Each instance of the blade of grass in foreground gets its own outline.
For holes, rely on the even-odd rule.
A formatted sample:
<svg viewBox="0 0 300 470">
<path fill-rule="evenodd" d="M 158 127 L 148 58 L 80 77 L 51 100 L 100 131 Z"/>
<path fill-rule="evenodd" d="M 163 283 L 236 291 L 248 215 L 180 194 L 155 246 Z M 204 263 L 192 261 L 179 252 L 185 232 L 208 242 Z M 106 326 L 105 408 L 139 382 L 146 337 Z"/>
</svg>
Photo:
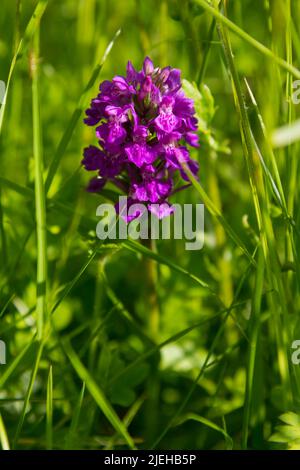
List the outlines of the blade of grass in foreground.
<svg viewBox="0 0 300 470">
<path fill-rule="evenodd" d="M 0 184 L 4 186 L 20 195 L 25 197 L 26 198 L 33 199 L 34 195 L 34 193 L 32 189 L 28 187 L 20 185 L 14 182 L 2 177 L 0 177 Z"/>
<path fill-rule="evenodd" d="M 58 147 L 50 164 L 47 176 L 45 186 L 47 194 L 52 183 L 54 177 L 60 163 L 62 157 L 73 134 L 75 128 L 81 115 L 87 104 L 88 95 L 91 89 L 94 85 L 110 52 L 116 40 L 120 34 L 122 30 L 118 30 L 112 40 L 107 47 L 100 63 L 98 63 L 93 71 L 89 81 L 80 97 L 78 104 L 72 115 L 69 123 L 59 143 Z"/>
<path fill-rule="evenodd" d="M 10 448 L 7 434 L 6 430 L 1 413 L 0 414 L 0 439 L 1 445 L 3 450 L 10 450 Z"/>
<path fill-rule="evenodd" d="M 38 26 L 48 4 L 48 0 L 40 0 L 37 5 L 28 23 L 23 36 L 20 41 L 16 51 L 12 60 L 6 85 L 6 90 L 4 100 L 0 110 L 0 137 L 2 132 L 3 122 L 6 106 L 7 100 L 7 96 L 10 86 L 12 76 L 17 60 L 22 54 L 25 50 L 37 27 Z"/>
<path fill-rule="evenodd" d="M 202 82 L 205 74 L 208 61 L 208 57 L 210 52 L 212 42 L 216 24 L 216 22 L 215 18 L 213 18 L 209 31 L 206 45 L 204 46 L 203 57 L 197 81 L 198 87 Z"/>
<path fill-rule="evenodd" d="M 231 80 L 233 93 L 237 112 L 239 116 L 243 150 L 248 170 L 250 184 L 260 236 L 261 243 L 264 253 L 267 278 L 273 290 L 268 297 L 275 321 L 275 326 L 278 345 L 278 359 L 279 367 L 282 383 L 285 389 L 284 400 L 287 406 L 291 404 L 292 399 L 288 352 L 288 346 L 291 342 L 289 337 L 287 301 L 282 278 L 281 268 L 278 255 L 274 228 L 270 213 L 270 196 L 268 191 L 269 187 L 265 183 L 261 166 L 261 162 L 253 145 L 252 132 L 249 119 L 247 106 L 245 102 L 240 80 L 233 56 L 230 39 L 227 29 L 222 22 L 217 22 L 218 33 L 222 44 L 227 65 Z"/>
<path fill-rule="evenodd" d="M 53 447 L 53 377 L 52 366 L 50 366 L 49 370 L 47 386 L 47 390 L 46 413 L 46 446 L 47 450 L 51 450 Z"/>
<path fill-rule="evenodd" d="M 130 363 L 119 372 L 115 375 L 109 380 L 109 385 L 113 384 L 130 371 L 150 357 L 158 352 L 168 345 L 176 342 L 196 329 L 197 329 L 204 325 L 217 319 L 220 319 L 221 322 L 225 320 L 221 318 L 229 311 L 241 305 L 240 303 L 236 303 L 226 309 L 222 310 L 216 314 L 209 317 L 203 319 L 197 323 L 178 332 L 170 337 L 164 341 L 152 347 L 142 354 L 139 355 L 134 361 Z M 242 305 L 246 304 L 242 301 Z"/>
<path fill-rule="evenodd" d="M 32 372 L 27 390 L 25 397 L 21 414 L 18 424 L 13 443 L 13 448 L 15 448 L 18 442 L 19 436 L 21 432 L 24 423 L 25 417 L 29 403 L 34 384 L 38 370 L 43 350 L 44 346 L 44 342 L 40 342 L 39 345 L 35 362 Z"/>
<path fill-rule="evenodd" d="M 4 273 L 6 271 L 7 263 L 7 257 L 8 259 L 7 252 L 7 246 L 6 233 L 4 225 L 4 213 L 2 201 L 2 189 L 0 185 L 0 233 L 1 243 L 2 261 L 2 265 Z"/>
<path fill-rule="evenodd" d="M 35 184 L 36 227 L 37 241 L 37 283 L 36 292 L 37 298 L 36 305 L 37 325 L 38 339 L 42 340 L 44 325 L 46 318 L 46 311 L 47 305 L 46 301 L 47 281 L 47 250 L 46 227 L 46 208 L 45 193 L 43 175 L 43 152 L 42 145 L 41 124 L 39 94 L 39 29 L 38 27 L 34 36 L 33 48 L 30 60 L 30 69 L 32 80 L 32 96 L 33 118 L 33 146 L 34 162 Z"/>
<path fill-rule="evenodd" d="M 237 300 L 239 296 L 244 283 L 248 276 L 253 263 L 250 263 L 241 278 L 238 285 L 232 302 L 228 309 L 226 314 L 222 321 L 212 342 L 205 359 L 203 365 L 200 367 L 199 372 L 190 389 L 185 398 L 175 413 L 170 419 L 160 434 L 151 447 L 151 449 L 155 449 L 171 428 L 185 408 L 197 387 L 199 382 L 203 375 L 206 369 L 209 364 L 209 361 L 226 326 L 226 322 L 230 316 L 231 311 L 234 307 L 234 304 Z"/>
<path fill-rule="evenodd" d="M 210 420 L 194 413 L 188 413 L 188 414 L 179 419 L 177 423 L 174 424 L 174 426 L 178 426 L 186 422 L 187 421 L 192 420 L 200 423 L 220 433 L 224 436 L 226 444 L 229 449 L 232 449 L 233 445 L 233 443 L 232 439 L 225 430 L 220 427 Z"/>
<path fill-rule="evenodd" d="M 254 385 L 255 385 L 255 367 L 257 352 L 257 346 L 260 327 L 260 319 L 261 303 L 264 279 L 264 256 L 261 246 L 258 253 L 258 266 L 256 272 L 256 281 L 254 291 L 254 296 L 252 304 L 252 312 L 250 322 L 250 328 L 249 337 L 250 339 L 248 357 L 248 367 L 246 367 L 246 385 L 243 422 L 242 435 L 242 445 L 243 449 L 247 449 L 248 436 L 250 419 L 253 400 L 252 398 Z"/>
<path fill-rule="evenodd" d="M 209 290 L 212 294 L 217 295 L 209 285 L 204 281 L 197 276 L 191 273 L 178 265 L 172 261 L 159 254 L 154 252 L 140 243 L 130 239 L 123 242 L 122 245 L 129 250 L 140 253 L 153 259 L 159 263 L 166 265 L 178 272 L 187 276 L 192 279 L 203 287 Z"/>
<path fill-rule="evenodd" d="M 206 0 L 193 0 L 197 3 L 204 9 L 213 15 L 217 20 L 225 25 L 233 32 L 237 35 L 255 48 L 267 57 L 275 62 L 282 68 L 292 74 L 295 78 L 300 79 L 300 71 L 295 67 L 283 59 L 279 57 L 275 54 L 269 49 L 251 36 L 222 14 L 215 8 L 209 4 Z"/>
<path fill-rule="evenodd" d="M 168 432 L 174 425 L 176 423 L 177 419 L 183 411 L 188 403 L 190 399 L 197 387 L 199 382 L 202 377 L 207 366 L 210 358 L 218 343 L 225 328 L 226 322 L 229 317 L 229 311 L 218 329 L 213 341 L 209 349 L 203 364 L 200 369 L 197 376 L 185 398 L 175 413 L 167 424 L 164 429 L 156 440 L 150 448 L 152 449 L 156 449 L 158 445 Z"/>
<path fill-rule="evenodd" d="M 71 424 L 69 430 L 66 437 L 66 440 L 64 448 L 66 450 L 73 450 L 77 447 L 76 444 L 76 434 L 78 431 L 78 427 L 81 410 L 82 407 L 85 390 L 85 382 L 83 382 L 81 390 L 76 404 L 74 409 Z"/>
<path fill-rule="evenodd" d="M 13 294 L 10 295 L 10 296 L 3 306 L 0 311 L 0 319 L 3 316 L 7 308 L 14 298 L 15 296 L 14 292 Z"/>
<path fill-rule="evenodd" d="M 205 206 L 209 211 L 224 228 L 228 235 L 232 240 L 242 251 L 247 257 L 250 262 L 255 266 L 256 262 L 249 252 L 247 248 L 240 238 L 228 223 L 224 217 L 202 187 L 189 168 L 184 162 L 181 162 L 181 165 L 184 171 L 188 176 L 192 184 L 196 190 L 199 194 Z"/>
<path fill-rule="evenodd" d="M 142 341 L 147 343 L 153 346 L 153 341 L 150 336 L 146 333 L 138 322 L 134 318 L 131 314 L 125 307 L 121 301 L 117 296 L 114 291 L 110 286 L 106 276 L 103 267 L 100 276 L 101 281 L 107 295 L 116 309 L 119 313 L 137 333 L 141 337 Z"/>
<path fill-rule="evenodd" d="M 16 369 L 31 346 L 36 338 L 36 336 L 33 336 L 33 337 L 10 364 L 3 374 L 0 378 L 0 391 L 4 385 L 11 376 Z"/>
<path fill-rule="evenodd" d="M 271 144 L 268 137 L 266 127 L 258 105 L 253 93 L 247 80 L 245 78 L 245 84 L 255 112 L 256 117 L 262 136 L 264 140 L 266 155 L 268 156 L 268 160 L 271 166 L 275 181 L 276 187 L 276 193 L 279 193 L 280 204 L 282 205 L 285 212 L 286 216 L 288 216 L 286 203 L 285 196 L 281 180 L 277 163 Z M 273 186 L 272 180 L 271 182 L 272 186 Z"/>
<path fill-rule="evenodd" d="M 86 270 L 95 257 L 97 253 L 97 250 L 94 250 L 91 254 L 88 259 L 81 268 L 80 270 L 70 283 L 67 286 L 51 310 L 51 315 L 55 314 L 54 313 L 61 303 L 67 296 Z"/>
<path fill-rule="evenodd" d="M 123 419 L 123 421 L 124 425 L 128 428 L 131 423 L 140 410 L 140 409 L 143 404 L 145 400 L 145 396 L 142 395 L 142 396 L 137 399 L 133 404 Z M 104 449 L 105 450 L 110 450 L 114 448 L 118 441 L 119 437 L 120 436 L 116 433 L 107 443 Z"/>
<path fill-rule="evenodd" d="M 86 386 L 92 396 L 100 409 L 112 425 L 117 433 L 123 436 L 128 445 L 130 449 L 135 449 L 135 445 L 132 438 L 129 434 L 126 428 L 106 398 L 104 394 L 92 377 L 89 372 L 84 366 L 72 348 L 69 342 L 64 341 L 62 345 L 64 350 L 77 374 L 86 384 Z"/>
</svg>

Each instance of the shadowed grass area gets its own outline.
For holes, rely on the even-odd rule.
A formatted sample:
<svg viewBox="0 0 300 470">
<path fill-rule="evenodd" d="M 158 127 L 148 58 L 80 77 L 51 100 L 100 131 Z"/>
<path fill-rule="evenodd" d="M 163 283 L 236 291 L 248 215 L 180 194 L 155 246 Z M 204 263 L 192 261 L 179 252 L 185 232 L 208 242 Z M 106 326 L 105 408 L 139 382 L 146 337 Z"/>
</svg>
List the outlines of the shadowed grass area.
<svg viewBox="0 0 300 470">
<path fill-rule="evenodd" d="M 300 361 L 292 344 L 300 339 L 299 194 L 299 106 L 296 99 L 300 76 L 300 3 L 290 0 L 220 0 L 87 0 L 2 1 L 0 23 L 0 79 L 6 83 L 6 94 L 0 110 L 0 340 L 6 343 L 6 364 L 0 364 L 0 448 L 5 449 L 299 449 Z M 199 181 L 183 163 L 191 185 L 184 191 L 178 191 L 171 197 L 174 204 L 205 204 L 205 232 L 203 249 L 193 251 L 185 250 L 185 240 L 155 240 L 155 247 L 138 240 L 98 240 L 96 208 L 102 202 L 116 202 L 119 194 L 111 183 L 99 195 L 86 192 L 89 175 L 80 168 L 84 146 L 97 143 L 92 129 L 83 125 L 84 111 L 96 94 L 101 81 L 124 74 L 128 59 L 139 69 L 146 54 L 159 66 L 180 67 L 185 93 L 194 100 L 199 129 L 200 148 L 192 148 L 191 157 L 200 163 Z"/>
</svg>

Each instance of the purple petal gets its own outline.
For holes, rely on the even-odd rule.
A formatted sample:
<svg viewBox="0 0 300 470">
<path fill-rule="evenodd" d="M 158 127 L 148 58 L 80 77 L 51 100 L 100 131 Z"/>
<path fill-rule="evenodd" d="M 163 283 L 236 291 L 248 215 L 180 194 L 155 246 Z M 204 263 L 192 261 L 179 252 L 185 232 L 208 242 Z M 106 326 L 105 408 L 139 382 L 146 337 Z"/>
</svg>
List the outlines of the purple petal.
<svg viewBox="0 0 300 470">
<path fill-rule="evenodd" d="M 166 83 L 168 85 L 169 91 L 173 92 L 177 90 L 181 87 L 181 73 L 179 69 L 171 69 L 167 80 Z"/>
<path fill-rule="evenodd" d="M 142 82 L 139 94 L 139 98 L 142 100 L 146 98 L 151 91 L 152 89 L 152 80 L 150 76 L 146 76 L 144 80 Z"/>
<path fill-rule="evenodd" d="M 95 146 L 92 145 L 86 148 L 85 148 L 83 153 L 84 157 L 81 162 L 84 166 L 87 171 L 94 171 L 100 169 L 101 161 L 103 158 L 103 152 Z"/>
<path fill-rule="evenodd" d="M 150 164 L 154 161 L 156 157 L 149 147 L 143 144 L 133 143 L 135 144 L 128 144 L 125 149 L 125 151 L 129 161 L 135 164 L 139 168 L 146 164 Z"/>
<path fill-rule="evenodd" d="M 167 66 L 169 67 L 164 67 L 160 72 L 159 76 L 160 80 L 162 83 L 166 82 L 169 76 L 171 71 L 171 67 Z"/>
<path fill-rule="evenodd" d="M 173 111 L 178 117 L 192 117 L 192 116 L 195 112 L 193 100 L 190 99 L 185 96 L 183 92 L 178 92 L 175 96 Z"/>
<path fill-rule="evenodd" d="M 143 184 L 139 185 L 135 184 L 133 185 L 134 189 L 134 193 L 133 194 L 136 199 L 141 202 L 148 201 L 148 196 L 146 188 Z"/>
<path fill-rule="evenodd" d="M 169 216 L 175 212 L 175 211 L 174 207 L 165 202 L 161 204 L 149 204 L 148 206 L 148 210 L 155 215 L 160 219 L 162 219 L 165 217 Z"/>
<path fill-rule="evenodd" d="M 148 135 L 148 130 L 147 126 L 138 125 L 133 128 L 132 135 L 135 142 L 143 143 L 145 142 Z"/>
<path fill-rule="evenodd" d="M 173 113 L 169 113 L 161 112 L 158 117 L 154 121 L 157 128 L 162 131 L 168 133 L 172 132 L 176 127 L 178 124 L 178 119 Z"/>
<path fill-rule="evenodd" d="M 194 147 L 199 147 L 199 138 L 197 134 L 190 132 L 189 132 L 185 134 L 185 136 L 186 142 L 190 145 Z"/>
<path fill-rule="evenodd" d="M 128 197 L 127 197 L 125 201 L 123 197 L 121 204 L 117 203 L 116 202 L 115 209 L 116 211 L 120 216 L 126 223 L 130 223 L 133 220 L 139 217 L 145 212 L 146 208 L 145 206 L 142 211 L 141 208 L 129 215 L 128 212 L 130 208 L 131 207 L 135 204 L 139 204 L 137 203 L 139 202 L 132 198 Z"/>
<path fill-rule="evenodd" d="M 102 93 L 110 93 L 112 89 L 113 85 L 112 87 L 112 82 L 111 82 L 107 80 L 106 80 L 101 83 L 99 88 Z"/>
<path fill-rule="evenodd" d="M 190 159 L 189 160 L 186 164 L 193 175 L 197 178 L 197 176 L 199 169 L 199 164 L 197 161 Z M 182 167 L 180 170 L 181 177 L 186 181 L 190 181 L 190 179 L 186 172 L 185 172 Z"/>
<path fill-rule="evenodd" d="M 90 192 L 98 192 L 103 188 L 106 183 L 107 179 L 103 178 L 96 177 L 91 179 L 87 187 L 87 191 Z"/>
<path fill-rule="evenodd" d="M 115 122 L 113 122 L 109 124 L 109 130 L 107 139 L 107 143 L 116 145 L 120 144 L 124 141 L 127 134 L 126 135 L 126 130 L 119 124 Z"/>
<path fill-rule="evenodd" d="M 154 69 L 153 63 L 149 57 L 144 58 L 143 69 L 145 75 L 151 75 L 153 73 Z"/>
<path fill-rule="evenodd" d="M 126 69 L 126 77 L 129 83 L 130 82 L 134 82 L 136 81 L 138 77 L 138 73 L 137 72 L 133 66 L 131 62 L 132 61 L 128 61 Z"/>
<path fill-rule="evenodd" d="M 167 146 L 165 149 L 165 155 L 168 166 L 170 166 L 175 169 L 181 169 L 181 165 L 180 162 L 186 162 L 189 158 L 189 153 L 185 147 L 180 147 L 180 148 L 173 146 Z"/>
</svg>

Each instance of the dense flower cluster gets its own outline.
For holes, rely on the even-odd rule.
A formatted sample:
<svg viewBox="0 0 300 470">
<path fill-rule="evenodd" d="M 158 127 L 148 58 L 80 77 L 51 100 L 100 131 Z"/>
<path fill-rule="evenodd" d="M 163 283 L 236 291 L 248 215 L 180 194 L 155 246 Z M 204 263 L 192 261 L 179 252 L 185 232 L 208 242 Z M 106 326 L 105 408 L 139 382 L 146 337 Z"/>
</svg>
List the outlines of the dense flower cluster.
<svg viewBox="0 0 300 470">
<path fill-rule="evenodd" d="M 100 147 L 92 145 L 84 149 L 83 165 L 87 171 L 98 171 L 98 176 L 90 181 L 88 190 L 92 192 L 100 191 L 107 181 L 111 181 L 124 191 L 128 198 L 128 205 L 135 203 L 143 203 L 160 218 L 170 214 L 173 210 L 167 200 L 175 189 L 175 180 L 190 181 L 182 166 L 183 161 L 195 176 L 198 171 L 198 163 L 191 159 L 186 144 L 198 147 L 197 121 L 192 100 L 187 98 L 181 88 L 180 70 L 169 67 L 155 68 L 150 58 L 146 57 L 141 71 L 136 71 L 132 64 L 128 61 L 126 77 L 116 76 L 110 81 L 101 82 L 99 95 L 91 101 L 91 106 L 86 112 L 87 118 L 83 121 L 90 126 L 96 126 L 96 134 Z"/>
</svg>

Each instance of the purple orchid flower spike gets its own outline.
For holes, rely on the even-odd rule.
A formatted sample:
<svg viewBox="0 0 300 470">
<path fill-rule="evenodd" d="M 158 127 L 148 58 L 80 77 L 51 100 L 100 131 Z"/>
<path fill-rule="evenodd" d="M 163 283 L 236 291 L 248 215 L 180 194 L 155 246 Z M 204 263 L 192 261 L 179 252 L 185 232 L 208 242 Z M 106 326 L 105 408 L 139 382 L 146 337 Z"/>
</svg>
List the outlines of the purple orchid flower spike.
<svg viewBox="0 0 300 470">
<path fill-rule="evenodd" d="M 153 63 L 149 57 L 146 57 L 144 60 L 143 67 L 143 71 L 146 76 L 151 76 L 154 70 L 154 66 Z"/>
<path fill-rule="evenodd" d="M 96 135 L 99 146 L 91 145 L 84 149 L 84 156 L 82 163 L 86 170 L 97 172 L 97 176 L 92 178 L 87 189 L 91 192 L 100 192 L 108 181 L 123 189 L 128 197 L 128 206 L 132 206 L 136 203 L 144 203 L 149 211 L 161 219 L 175 212 L 169 202 L 169 198 L 176 190 L 173 178 L 181 178 L 184 184 L 183 188 L 188 187 L 189 177 L 185 169 L 187 169 L 197 178 L 199 163 L 191 159 L 187 145 L 198 148 L 197 122 L 193 101 L 186 97 L 181 87 L 181 71 L 168 66 L 161 69 L 155 66 L 148 56 L 144 60 L 142 70 L 137 71 L 129 60 L 126 70 L 126 76 L 116 76 L 110 81 L 106 80 L 100 84 L 99 93 L 91 102 L 90 108 L 86 110 L 85 124 L 96 127 Z M 140 215 L 138 212 L 127 218 L 127 222 Z"/>
</svg>

